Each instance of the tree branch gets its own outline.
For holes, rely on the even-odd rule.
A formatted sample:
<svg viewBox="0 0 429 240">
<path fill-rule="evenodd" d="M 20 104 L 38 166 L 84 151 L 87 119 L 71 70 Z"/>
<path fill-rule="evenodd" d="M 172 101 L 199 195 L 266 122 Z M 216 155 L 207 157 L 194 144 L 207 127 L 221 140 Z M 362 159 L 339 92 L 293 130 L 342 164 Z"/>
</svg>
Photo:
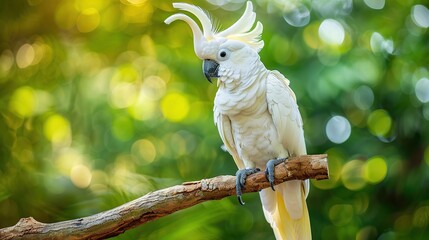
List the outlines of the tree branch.
<svg viewBox="0 0 429 240">
<path fill-rule="evenodd" d="M 137 199 L 110 210 L 93 215 L 87 217 L 49 224 L 39 222 L 31 217 L 20 219 L 18 223 L 11 227 L 0 229 L 0 239 L 93 239 L 102 239 L 118 235 L 129 229 L 180 210 L 190 207 L 205 201 L 212 200 L 221 199 L 228 196 L 235 195 L 235 176 L 218 176 L 213 178 L 190 182 L 149 193 Z M 284 163 L 278 165 L 275 169 L 275 183 L 278 184 L 286 181 L 300 179 L 302 180 L 310 178 L 320 180 L 329 178 L 327 157 L 326 153 L 321 155 L 308 155 L 291 158 Z M 249 176 L 246 180 L 246 186 L 243 193 L 254 192 L 271 186 L 266 179 L 263 171 Z"/>
</svg>

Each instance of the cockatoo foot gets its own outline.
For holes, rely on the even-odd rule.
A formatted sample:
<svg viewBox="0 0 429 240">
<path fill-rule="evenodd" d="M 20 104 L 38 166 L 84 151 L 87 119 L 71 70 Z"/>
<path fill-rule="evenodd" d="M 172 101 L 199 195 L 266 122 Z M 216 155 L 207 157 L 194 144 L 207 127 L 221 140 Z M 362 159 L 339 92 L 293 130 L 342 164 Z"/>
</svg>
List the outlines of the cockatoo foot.
<svg viewBox="0 0 429 240">
<path fill-rule="evenodd" d="M 275 166 L 287 160 L 287 158 L 281 158 L 277 159 L 273 159 L 268 161 L 266 165 L 265 174 L 265 175 L 267 179 L 270 183 L 272 190 L 275 191 L 274 186 L 275 177 L 274 172 Z"/>
<path fill-rule="evenodd" d="M 260 171 L 260 169 L 258 168 L 248 168 L 246 169 L 239 169 L 236 173 L 236 191 L 239 203 L 242 205 L 244 205 L 245 204 L 242 199 L 242 190 L 245 186 L 246 177 L 252 174 Z"/>
</svg>

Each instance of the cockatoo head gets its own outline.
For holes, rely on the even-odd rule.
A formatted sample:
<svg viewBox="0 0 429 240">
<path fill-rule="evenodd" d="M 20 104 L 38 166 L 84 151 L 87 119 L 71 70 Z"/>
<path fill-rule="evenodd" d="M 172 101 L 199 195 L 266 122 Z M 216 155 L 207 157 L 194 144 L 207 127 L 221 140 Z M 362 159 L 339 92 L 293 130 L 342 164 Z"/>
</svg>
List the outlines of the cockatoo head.
<svg viewBox="0 0 429 240">
<path fill-rule="evenodd" d="M 203 60 L 203 70 L 205 75 L 210 82 L 212 77 L 217 77 L 224 81 L 233 81 L 241 76 L 244 71 L 249 71 L 249 67 L 256 61 L 260 61 L 258 53 L 263 47 L 264 43 L 260 38 L 263 27 L 259 21 L 253 29 L 256 17 L 252 3 L 248 0 L 245 12 L 240 19 L 230 27 L 220 32 L 215 30 L 209 17 L 203 10 L 196 6 L 184 3 L 173 3 L 173 7 L 189 12 L 196 16 L 202 26 L 202 31 L 195 21 L 187 15 L 179 13 L 169 17 L 164 21 L 168 24 L 176 20 L 183 20 L 191 27 L 194 39 L 194 50 L 197 56 Z"/>
</svg>

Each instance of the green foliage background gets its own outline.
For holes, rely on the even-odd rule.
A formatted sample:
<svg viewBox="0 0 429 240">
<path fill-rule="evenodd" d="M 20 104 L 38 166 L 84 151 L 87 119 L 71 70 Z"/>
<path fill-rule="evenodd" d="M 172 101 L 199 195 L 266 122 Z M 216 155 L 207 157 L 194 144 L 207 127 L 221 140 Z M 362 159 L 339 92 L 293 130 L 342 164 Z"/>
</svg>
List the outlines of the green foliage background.
<svg viewBox="0 0 429 240">
<path fill-rule="evenodd" d="M 184 23 L 163 24 L 164 19 L 174 13 L 171 1 L 139 0 L 104 1 L 64 0 L 5 0 L 0 5 L 0 227 L 13 226 L 20 218 L 31 216 L 42 222 L 53 222 L 82 217 L 115 207 L 151 191 L 183 182 L 225 174 L 235 174 L 236 168 L 231 157 L 220 149 L 221 141 L 213 123 L 212 110 L 216 84 L 207 84 L 201 71 L 201 61 L 194 55 L 190 28 Z M 429 40 L 427 26 L 419 26 L 416 9 L 427 8 L 428 2 L 408 0 L 370 1 L 276 1 L 260 0 L 255 2 L 257 17 L 264 25 L 265 46 L 260 55 L 267 68 L 279 70 L 290 79 L 303 115 L 308 153 L 329 153 L 331 181 L 312 182 L 308 203 L 314 239 L 427 239 L 429 235 L 429 86 Z M 274 239 L 272 231 L 264 219 L 257 194 L 246 194 L 244 207 L 238 205 L 235 197 L 204 203 L 149 223 L 120 235 L 115 239 Z M 244 10 L 244 1 L 210 1 L 223 4 L 223 9 L 204 1 L 187 1 L 207 9 L 225 28 L 237 20 Z M 336 115 L 344 117 L 351 127 L 351 134 L 344 143 L 333 143 L 326 135 L 326 123 Z M 343 27 L 343 41 L 331 43 L 318 34 L 326 19 L 333 19 Z M 311 9 L 310 22 L 302 27 L 291 27 L 285 20 L 298 5 Z M 370 8 L 371 3 L 385 3 L 382 9 Z"/>
</svg>

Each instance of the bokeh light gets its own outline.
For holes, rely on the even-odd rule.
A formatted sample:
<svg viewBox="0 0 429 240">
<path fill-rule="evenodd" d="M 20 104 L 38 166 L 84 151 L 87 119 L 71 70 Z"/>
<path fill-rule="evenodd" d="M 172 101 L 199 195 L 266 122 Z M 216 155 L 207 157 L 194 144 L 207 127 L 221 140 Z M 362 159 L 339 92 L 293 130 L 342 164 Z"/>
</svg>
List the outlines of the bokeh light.
<svg viewBox="0 0 429 240">
<path fill-rule="evenodd" d="M 166 91 L 166 83 L 161 77 L 152 75 L 144 79 L 141 91 L 142 91 L 141 94 L 143 94 L 148 98 L 152 100 L 158 100 L 163 97 Z"/>
<path fill-rule="evenodd" d="M 357 107 L 362 110 L 366 110 L 370 108 L 373 104 L 374 100 L 374 94 L 371 88 L 365 85 L 359 87 L 354 91 L 353 98 Z"/>
<path fill-rule="evenodd" d="M 31 65 L 32 64 L 35 57 L 35 51 L 32 45 L 31 45 L 27 43 L 20 47 L 16 55 L 16 62 L 19 68 L 25 68 Z"/>
<path fill-rule="evenodd" d="M 294 7 L 286 11 L 283 15 L 283 17 L 287 23 L 295 27 L 302 27 L 308 24 L 310 20 L 310 12 L 308 8 L 303 4 L 299 4 Z"/>
<path fill-rule="evenodd" d="M 324 18 L 335 17 L 342 17 L 346 16 L 350 14 L 353 8 L 353 1 L 351 0 L 321 0 L 317 1 L 313 1 L 311 5 L 314 10 Z"/>
<path fill-rule="evenodd" d="M 133 143 L 133 144 L 131 148 L 131 152 L 132 156 L 136 158 L 136 162 L 140 164 L 148 164 L 152 163 L 155 159 L 157 155 L 156 147 L 155 146 L 150 140 L 146 139 L 140 139 Z"/>
<path fill-rule="evenodd" d="M 425 103 L 429 102 L 429 79 L 427 78 L 422 78 L 416 83 L 415 88 L 416 97 L 423 103 Z"/>
<path fill-rule="evenodd" d="M 34 91 L 31 87 L 25 86 L 15 90 L 10 100 L 9 105 L 9 109 L 13 112 L 20 116 L 25 117 L 29 117 L 34 113 L 35 109 L 35 95 Z"/>
<path fill-rule="evenodd" d="M 380 33 L 376 32 L 375 32 L 371 35 L 371 39 L 370 42 L 371 48 L 374 53 L 385 53 L 392 54 L 394 49 L 393 42 L 391 39 L 385 39 Z"/>
<path fill-rule="evenodd" d="M 429 205 L 425 205 L 427 206 L 423 206 L 417 209 L 416 210 L 413 217 L 413 225 L 419 228 L 424 229 L 429 225 Z"/>
<path fill-rule="evenodd" d="M 402 213 L 402 214 L 398 216 L 395 220 L 394 225 L 394 229 L 398 231 L 409 231 L 411 228 L 413 223 L 412 220 L 412 214 L 408 213 Z M 392 238 L 391 236 L 390 238 Z"/>
<path fill-rule="evenodd" d="M 380 33 L 376 32 L 375 32 L 371 35 L 370 44 L 371 48 L 374 53 L 385 53 L 392 54 L 394 50 L 394 44 L 392 40 L 390 39 L 385 39 Z"/>
<path fill-rule="evenodd" d="M 319 48 L 320 42 L 319 38 L 315 38 L 314 36 L 318 34 L 318 30 L 319 26 L 317 23 L 312 23 L 305 27 L 303 34 L 304 40 L 307 45 L 311 48 L 315 49 Z"/>
<path fill-rule="evenodd" d="M 377 229 L 373 226 L 367 226 L 363 228 L 359 230 L 359 231 L 356 235 L 356 240 L 365 240 L 375 238 L 377 235 Z"/>
<path fill-rule="evenodd" d="M 99 193 L 105 193 L 109 191 L 109 189 L 107 185 L 109 177 L 108 176 L 105 171 L 99 170 L 94 170 L 92 171 L 91 172 L 91 182 L 89 188 L 90 186 L 91 191 L 95 192 L 96 194 Z"/>
<path fill-rule="evenodd" d="M 190 110 L 190 105 L 188 99 L 183 95 L 179 93 L 169 93 L 162 99 L 161 106 L 162 112 L 165 118 L 169 120 L 174 122 L 178 122 L 184 120 L 188 114 Z"/>
<path fill-rule="evenodd" d="M 364 176 L 367 181 L 368 182 L 374 184 L 381 182 L 386 177 L 387 171 L 387 165 L 385 160 L 381 157 L 377 156 L 367 160 L 364 167 L 364 173 L 363 171 Z"/>
<path fill-rule="evenodd" d="M 113 86 L 111 93 L 112 104 L 116 107 L 119 108 L 125 108 L 131 106 L 135 101 L 137 97 L 137 90 L 135 85 L 131 83 L 123 82 L 119 83 L 118 83 Z"/>
<path fill-rule="evenodd" d="M 133 5 L 140 5 L 144 4 L 147 0 L 127 0 L 125 1 Z"/>
<path fill-rule="evenodd" d="M 330 118 L 326 125 L 326 133 L 329 140 L 335 143 L 339 144 L 345 142 L 349 137 L 351 133 L 351 126 L 348 120 L 345 118 L 341 116 L 332 116 L 334 117 Z"/>
<path fill-rule="evenodd" d="M 49 140 L 55 145 L 69 145 L 71 141 L 72 134 L 71 133 L 70 122 L 64 117 L 58 114 L 54 114 L 54 115 L 49 116 L 46 120 L 43 127 L 43 131 L 45 135 L 45 137 Z"/>
<path fill-rule="evenodd" d="M 332 19 L 326 19 L 320 24 L 319 29 L 319 36 L 322 41 L 329 45 L 337 46 L 341 45 L 344 41 L 345 37 L 345 32 L 344 28 L 341 23 L 336 20 Z"/>
<path fill-rule="evenodd" d="M 368 127 L 372 134 L 376 136 L 384 136 L 390 132 L 392 125 L 392 120 L 388 112 L 383 109 L 379 109 L 370 113 L 368 117 L 368 122 L 367 120 Z"/>
<path fill-rule="evenodd" d="M 81 165 L 85 165 L 87 160 L 85 156 L 80 152 L 76 149 L 70 148 L 63 148 L 58 154 L 54 160 L 54 165 L 58 172 L 66 176 L 69 176 L 73 167 L 76 166 Z"/>
<path fill-rule="evenodd" d="M 88 8 L 81 11 L 81 12 L 78 16 L 76 21 L 76 25 L 78 30 L 83 33 L 87 33 L 92 31 L 96 29 L 99 26 L 100 22 L 100 15 L 97 9 L 93 8 Z"/>
<path fill-rule="evenodd" d="M 129 0 L 113 1 L 109 0 L 19 1 L 5 0 L 0 9 L 0 227 L 14 226 L 22 217 L 31 216 L 42 223 L 78 218 L 116 207 L 149 192 L 189 181 L 235 173 L 236 167 L 230 155 L 220 149 L 222 142 L 213 121 L 213 102 L 217 89 L 216 84 L 207 84 L 201 71 L 201 60 L 195 56 L 191 30 L 184 23 L 164 24 L 165 18 L 177 12 L 169 1 Z M 424 190 L 429 180 L 429 72 L 427 68 L 429 15 L 428 5 L 421 1 L 351 0 L 258 0 L 253 2 L 256 18 L 265 27 L 262 36 L 265 46 L 259 54 L 267 69 L 279 71 L 289 79 L 301 112 L 308 154 L 328 153 L 330 180 L 311 180 L 311 189 L 307 201 L 312 225 L 313 239 L 429 239 L 428 192 Z M 206 202 L 126 232 L 115 238 L 123 239 L 273 239 L 273 234 L 261 211 L 258 194 L 247 194 L 247 208 L 238 208 L 235 197 Z M 246 7 L 246 0 L 216 0 L 202 1 L 188 0 L 208 11 L 216 29 L 224 29 L 237 20 Z"/>
<path fill-rule="evenodd" d="M 158 107 L 158 103 L 149 98 L 144 94 L 141 93 L 138 97 L 134 104 L 129 107 L 129 111 L 131 116 L 136 119 L 141 120 L 148 120 L 154 117 Z"/>
<path fill-rule="evenodd" d="M 360 190 L 365 187 L 366 183 L 364 178 L 363 176 L 364 166 L 364 162 L 360 160 L 351 160 L 344 165 L 342 169 L 341 176 L 342 181 L 344 185 L 347 189 L 355 191 Z"/>
<path fill-rule="evenodd" d="M 69 1 L 70 2 L 65 2 L 64 4 L 60 5 L 55 13 L 55 21 L 58 27 L 62 29 L 68 30 L 72 29 L 75 25 L 78 14 L 78 11 L 77 11 L 73 2 Z"/>
<path fill-rule="evenodd" d="M 83 165 L 77 165 L 73 166 L 70 172 L 70 177 L 73 184 L 77 187 L 82 188 L 86 188 L 90 185 L 92 177 L 91 171 L 90 170 L 87 166 Z"/>
<path fill-rule="evenodd" d="M 369 7 L 373 9 L 379 10 L 384 8 L 385 4 L 385 0 L 364 0 L 365 4 Z"/>
<path fill-rule="evenodd" d="M 419 4 L 412 7 L 411 16 L 412 19 L 414 23 L 418 26 L 422 28 L 428 28 L 429 26 L 429 11 L 427 7 Z"/>
</svg>

